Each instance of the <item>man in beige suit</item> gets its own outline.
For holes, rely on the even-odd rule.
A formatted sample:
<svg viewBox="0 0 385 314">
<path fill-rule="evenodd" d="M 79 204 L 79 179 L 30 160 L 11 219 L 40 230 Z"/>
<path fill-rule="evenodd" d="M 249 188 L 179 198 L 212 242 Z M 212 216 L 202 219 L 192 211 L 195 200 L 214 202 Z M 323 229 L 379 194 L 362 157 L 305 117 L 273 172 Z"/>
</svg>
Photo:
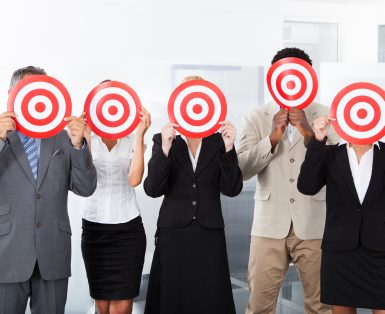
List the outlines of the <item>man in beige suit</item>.
<svg viewBox="0 0 385 314">
<path fill-rule="evenodd" d="M 321 242 L 325 220 L 325 190 L 312 197 L 301 194 L 297 189 L 297 180 L 306 150 L 306 145 L 314 135 L 311 125 L 317 117 L 328 115 L 329 108 L 313 102 L 304 111 L 293 107 L 290 111 L 282 110 L 274 102 L 252 110 L 245 118 L 241 132 L 238 154 L 239 163 L 245 181 L 257 175 L 254 216 L 252 229 L 248 273 L 250 295 L 246 314 L 274 313 L 278 294 L 290 262 L 295 263 L 304 289 L 305 313 L 331 313 L 329 306 L 320 303 L 320 274 Z M 308 55 L 299 48 L 287 48 L 278 52 L 271 63 L 286 57 L 295 57 L 300 58 L 312 64 Z M 328 138 L 330 143 L 337 143 L 339 140 L 336 134 L 331 130 Z"/>
</svg>

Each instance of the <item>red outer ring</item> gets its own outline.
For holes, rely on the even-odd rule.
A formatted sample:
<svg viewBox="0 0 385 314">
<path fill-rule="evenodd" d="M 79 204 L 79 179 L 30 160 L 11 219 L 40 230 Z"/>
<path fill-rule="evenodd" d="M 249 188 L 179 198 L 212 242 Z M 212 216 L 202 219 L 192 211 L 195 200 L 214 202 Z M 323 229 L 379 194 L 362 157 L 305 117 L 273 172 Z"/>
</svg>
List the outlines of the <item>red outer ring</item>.
<svg viewBox="0 0 385 314">
<path fill-rule="evenodd" d="M 357 89 L 368 89 L 373 91 L 385 100 L 385 91 L 380 87 L 374 84 L 366 82 L 357 82 L 359 83 L 354 83 L 347 86 L 340 91 L 335 97 L 332 103 L 330 111 L 330 115 L 336 119 L 337 113 L 337 109 L 340 102 L 343 97 L 350 92 Z M 379 140 L 385 136 L 385 127 L 376 135 L 369 138 L 359 139 L 351 136 L 343 131 L 339 124 L 337 120 L 332 121 L 332 125 L 339 136 L 345 140 L 350 143 L 357 144 L 371 144 Z"/>
<path fill-rule="evenodd" d="M 221 111 L 220 116 L 217 123 L 211 128 L 203 132 L 193 132 L 189 130 L 182 128 L 180 125 L 176 130 L 187 137 L 196 138 L 203 138 L 209 136 L 217 131 L 222 126 L 218 123 L 226 120 L 227 110 L 227 104 L 226 99 L 224 95 L 220 89 L 214 84 L 208 81 L 204 80 L 190 80 L 179 85 L 172 93 L 169 99 L 168 106 L 168 113 L 170 121 L 174 123 L 178 123 L 174 114 L 175 101 L 178 95 L 185 89 L 194 86 L 203 86 L 208 88 L 212 90 L 216 94 L 220 101 L 221 107 Z"/>
<path fill-rule="evenodd" d="M 288 57 L 289 58 L 284 58 L 277 61 L 270 67 L 267 74 L 267 78 L 266 78 L 269 91 L 276 103 L 280 105 L 284 109 L 290 110 L 291 106 L 288 106 L 286 102 L 281 102 L 276 96 L 272 88 L 272 84 L 271 79 L 274 72 L 278 67 L 284 64 L 291 63 L 295 63 L 300 65 L 306 68 L 310 75 L 313 81 L 313 87 L 311 93 L 308 97 L 309 98 L 295 108 L 303 109 L 307 107 L 313 101 L 317 94 L 318 88 L 318 81 L 317 76 L 312 66 L 308 63 L 300 58 Z M 286 73 L 289 74 L 294 74 L 293 71 L 287 70 Z M 278 85 L 277 88 L 279 90 Z"/>
<path fill-rule="evenodd" d="M 90 127 L 93 132 L 99 136 L 103 138 L 113 139 L 113 140 L 122 138 L 128 135 L 134 131 L 140 122 L 140 118 L 141 104 L 140 100 L 136 92 L 129 86 L 121 82 L 115 81 L 109 81 L 100 84 L 95 87 L 88 95 L 85 102 L 84 107 L 84 112 L 86 112 L 87 120 Z M 109 133 L 102 130 L 97 127 L 92 120 L 89 113 L 90 105 L 92 100 L 98 92 L 106 88 L 110 88 L 114 87 L 122 89 L 129 93 L 134 100 L 136 108 L 136 112 L 134 120 L 132 124 L 125 130 L 121 132 L 117 133 Z M 127 103 L 129 101 L 126 99 Z"/>
<path fill-rule="evenodd" d="M 63 84 L 55 78 L 45 75 L 32 75 L 28 76 L 22 80 L 10 91 L 8 99 L 7 106 L 8 111 L 14 111 L 14 102 L 17 96 L 21 89 L 28 85 L 32 83 L 39 82 L 45 82 L 54 86 L 59 89 L 64 98 L 66 107 L 65 114 L 62 121 L 58 126 L 53 129 L 46 132 L 37 132 L 33 130 L 28 129 L 23 126 L 18 122 L 17 118 L 15 119 L 16 125 L 16 129 L 25 135 L 30 137 L 37 138 L 46 138 L 51 137 L 57 134 L 64 129 L 68 122 L 64 121 L 64 117 L 70 116 L 72 111 L 72 104 L 70 96 L 67 90 Z M 35 123 L 36 126 L 40 126 L 46 124 L 48 117 L 46 119 L 42 119 L 39 123 Z M 53 102 L 53 111 L 57 112 L 59 108 L 54 108 L 55 102 Z M 15 114 L 22 115 L 20 111 Z M 41 89 L 36 89 L 37 91 Z M 53 116 L 51 114 L 49 117 Z M 56 103 L 58 104 L 57 99 Z"/>
</svg>

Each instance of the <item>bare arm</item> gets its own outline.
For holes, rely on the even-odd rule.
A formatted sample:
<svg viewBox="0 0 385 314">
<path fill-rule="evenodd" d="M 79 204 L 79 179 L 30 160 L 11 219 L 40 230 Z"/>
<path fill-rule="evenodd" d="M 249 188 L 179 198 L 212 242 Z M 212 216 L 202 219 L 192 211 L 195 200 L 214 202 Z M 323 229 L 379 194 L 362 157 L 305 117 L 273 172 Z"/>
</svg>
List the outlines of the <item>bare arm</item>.
<svg viewBox="0 0 385 314">
<path fill-rule="evenodd" d="M 133 187 L 138 186 L 141 182 L 143 177 L 144 169 L 144 155 L 145 149 L 144 140 L 144 136 L 147 130 L 151 124 L 151 117 L 149 112 L 143 107 L 142 108 L 141 117 L 141 121 L 137 129 L 134 147 L 134 153 L 133 157 L 131 161 L 130 170 L 128 176 L 128 184 Z"/>
</svg>

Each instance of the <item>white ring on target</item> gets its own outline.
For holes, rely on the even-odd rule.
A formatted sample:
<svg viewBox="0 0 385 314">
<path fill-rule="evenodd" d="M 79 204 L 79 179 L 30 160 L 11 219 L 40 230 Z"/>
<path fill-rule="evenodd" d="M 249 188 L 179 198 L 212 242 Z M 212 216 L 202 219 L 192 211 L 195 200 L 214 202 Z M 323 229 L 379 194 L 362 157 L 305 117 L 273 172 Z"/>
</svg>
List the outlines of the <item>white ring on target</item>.
<svg viewBox="0 0 385 314">
<path fill-rule="evenodd" d="M 202 99 L 201 99 L 196 98 L 189 101 L 186 106 L 186 110 L 187 114 L 191 119 L 198 120 L 198 121 L 201 120 L 208 114 L 209 110 L 208 104 Z M 202 110 L 200 113 L 195 113 L 193 110 L 194 106 L 197 105 L 197 104 L 201 106 Z"/>
<path fill-rule="evenodd" d="M 373 107 L 367 103 L 363 102 L 359 102 L 355 104 L 354 104 L 352 108 L 351 109 L 351 113 L 350 115 L 353 122 L 359 125 L 366 125 L 370 123 L 374 118 L 375 115 Z M 366 111 L 367 115 L 365 118 L 361 118 L 357 116 L 359 115 L 357 114 L 360 109 L 362 109 Z"/>
<path fill-rule="evenodd" d="M 90 104 L 89 111 L 90 116 L 93 124 L 100 130 L 106 133 L 114 134 L 123 132 L 129 128 L 132 124 L 136 116 L 137 110 L 134 99 L 128 92 L 123 89 L 116 87 L 106 87 L 106 88 L 99 90 L 92 99 Z M 110 127 L 103 124 L 98 118 L 96 112 L 96 107 L 101 98 L 109 94 L 117 94 L 125 98 L 129 105 L 130 114 L 127 120 L 122 124 L 116 127 Z"/>
<path fill-rule="evenodd" d="M 359 139 L 363 139 L 370 138 L 376 135 L 384 129 L 385 125 L 385 100 L 377 93 L 369 89 L 364 89 L 360 88 L 352 91 L 343 96 L 339 103 L 337 107 L 336 114 L 336 118 L 341 129 L 344 132 L 350 136 Z M 353 98 L 357 96 L 364 96 L 362 95 L 372 98 L 376 102 L 377 102 L 381 111 L 381 116 L 379 121 L 377 125 L 373 129 L 363 132 L 357 131 L 348 126 L 345 120 L 344 115 L 344 110 L 348 102 Z"/>
<path fill-rule="evenodd" d="M 33 82 L 25 86 L 20 90 L 15 98 L 14 103 L 14 112 L 18 115 L 17 118 L 18 123 L 23 127 L 34 132 L 41 133 L 48 132 L 56 128 L 62 122 L 65 117 L 66 111 L 66 103 L 63 95 L 59 89 L 55 85 L 45 82 Z M 28 93 L 36 89 L 42 89 L 50 91 L 56 98 L 58 102 L 59 106 L 58 113 L 52 122 L 45 125 L 38 126 L 33 124 L 26 120 L 21 110 L 21 105 L 23 100 Z M 30 106 L 28 105 L 28 111 Z"/>
<path fill-rule="evenodd" d="M 28 109 L 31 116 L 36 119 L 44 119 L 48 117 L 51 114 L 52 110 L 52 103 L 48 97 L 41 95 L 37 95 L 31 99 L 28 105 Z M 44 103 L 45 107 L 43 111 L 44 112 L 38 112 L 36 109 L 36 104 L 38 103 Z"/>
<path fill-rule="evenodd" d="M 103 104 L 102 111 L 103 116 L 108 120 L 113 122 L 117 121 L 123 117 L 124 113 L 124 109 L 123 104 L 116 100 L 115 100 L 112 99 L 107 101 Z M 113 115 L 109 113 L 109 108 L 112 107 L 116 107 L 117 109 L 117 113 Z"/>
<path fill-rule="evenodd" d="M 216 93 L 208 87 L 199 85 L 195 85 L 186 88 L 179 93 L 176 98 L 174 104 L 174 113 L 177 124 L 184 129 L 194 133 L 199 133 L 204 132 L 209 130 L 218 123 L 221 113 L 222 108 L 220 100 Z M 214 106 L 214 114 L 211 120 L 207 123 L 205 125 L 199 126 L 192 125 L 186 122 L 181 116 L 180 107 L 183 100 L 186 96 L 195 92 L 199 92 L 203 93 L 207 95 L 212 99 Z M 197 98 L 189 100 L 197 103 L 197 100 L 202 98 Z"/>
<path fill-rule="evenodd" d="M 288 63 L 280 65 L 276 68 L 272 74 L 271 81 L 271 86 L 273 90 L 274 94 L 279 100 L 281 102 L 287 106 L 291 107 L 295 107 L 300 105 L 304 103 L 308 99 L 312 92 L 314 86 L 312 77 L 308 70 L 303 66 L 299 64 L 293 63 Z M 307 83 L 307 87 L 304 93 L 300 98 L 292 100 L 287 100 L 281 96 L 277 89 L 276 83 L 278 75 L 282 72 L 288 70 L 293 70 L 291 69 L 297 70 L 303 74 Z M 280 86 L 284 92 L 287 88 L 286 83 L 284 86 Z M 301 88 L 301 83 L 295 85 Z"/>
<path fill-rule="evenodd" d="M 281 86 L 282 89 L 286 94 L 291 96 L 296 94 L 300 91 L 301 87 L 301 82 L 299 78 L 297 76 L 293 75 L 287 75 L 282 79 Z M 287 85 L 289 81 L 293 81 L 294 85 L 294 88 L 290 89 Z"/>
</svg>

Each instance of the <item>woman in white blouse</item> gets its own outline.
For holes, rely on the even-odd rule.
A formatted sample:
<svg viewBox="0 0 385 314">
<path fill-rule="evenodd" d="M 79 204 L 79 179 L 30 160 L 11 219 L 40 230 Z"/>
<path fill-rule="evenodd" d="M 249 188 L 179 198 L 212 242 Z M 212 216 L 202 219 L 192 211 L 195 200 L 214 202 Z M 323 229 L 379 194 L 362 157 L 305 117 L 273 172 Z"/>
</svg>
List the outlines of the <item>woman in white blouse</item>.
<svg viewBox="0 0 385 314">
<path fill-rule="evenodd" d="M 330 118 L 322 117 L 314 121 L 315 139 L 309 143 L 305 159 L 302 165 L 297 184 L 300 192 L 309 195 L 315 195 L 326 185 L 326 201 L 327 207 L 325 229 L 322 244 L 321 285 L 321 302 L 332 306 L 332 314 L 357 314 L 357 308 L 371 309 L 374 314 L 385 314 L 385 175 L 385 144 L 381 142 L 374 142 L 360 145 L 343 142 L 336 145 L 326 145 L 326 139 L 327 129 L 330 124 Z"/>
<path fill-rule="evenodd" d="M 144 136 L 151 123 L 149 112 L 142 106 L 141 121 L 135 133 L 118 140 L 112 140 L 93 135 L 87 139 L 92 153 L 94 163 L 97 170 L 97 188 L 94 194 L 86 200 L 82 225 L 83 229 L 81 246 L 88 279 L 91 297 L 95 299 L 98 314 L 132 313 L 133 298 L 139 295 L 140 284 L 146 247 L 146 239 L 139 208 L 135 195 L 134 187 L 140 184 L 144 173 L 144 153 L 145 149 Z"/>
</svg>

